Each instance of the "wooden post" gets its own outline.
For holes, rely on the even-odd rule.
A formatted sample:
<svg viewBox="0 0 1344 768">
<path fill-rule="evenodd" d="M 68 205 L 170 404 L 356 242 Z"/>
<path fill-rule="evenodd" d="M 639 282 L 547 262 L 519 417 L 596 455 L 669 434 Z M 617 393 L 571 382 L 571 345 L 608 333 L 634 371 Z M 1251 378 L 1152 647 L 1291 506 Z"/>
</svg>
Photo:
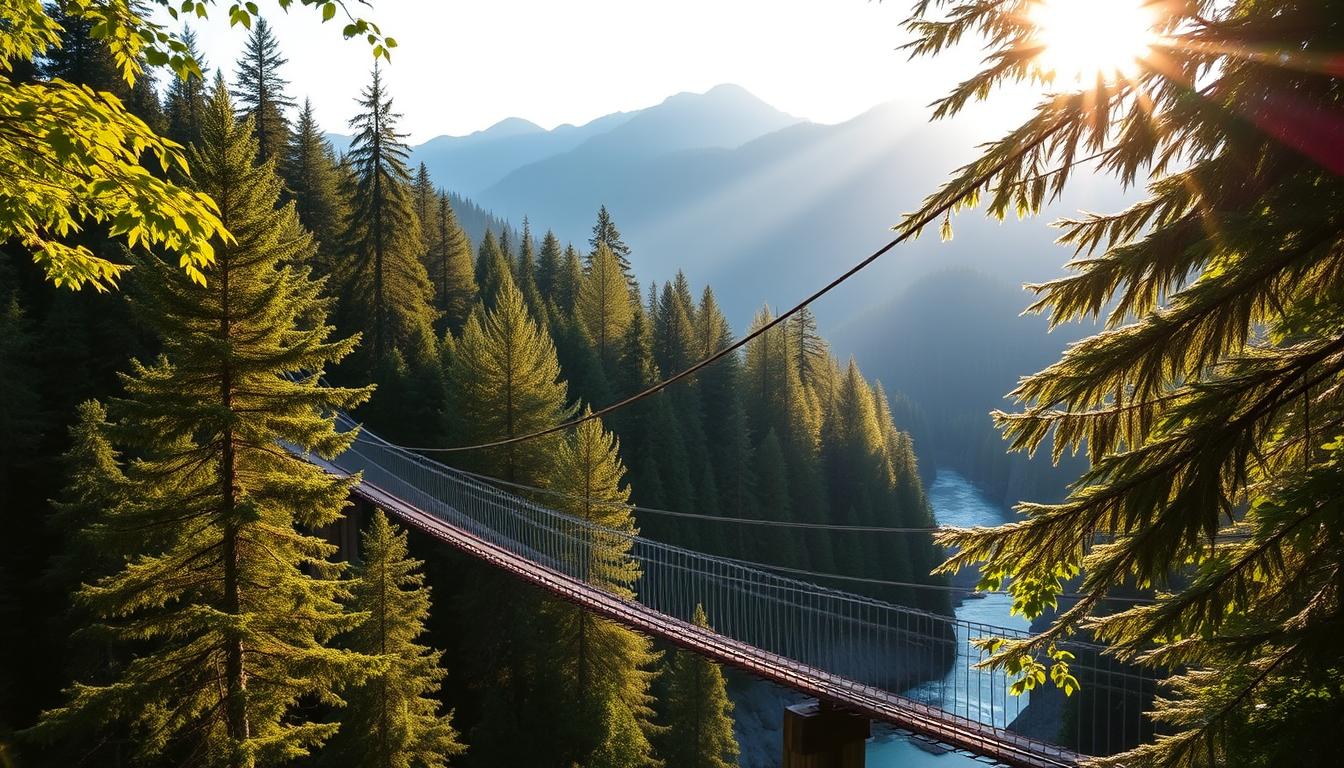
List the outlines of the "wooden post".
<svg viewBox="0 0 1344 768">
<path fill-rule="evenodd" d="M 783 731 L 783 768 L 863 768 L 865 764 L 865 742 L 870 734 L 870 721 L 864 717 L 814 701 L 786 707 Z"/>
</svg>

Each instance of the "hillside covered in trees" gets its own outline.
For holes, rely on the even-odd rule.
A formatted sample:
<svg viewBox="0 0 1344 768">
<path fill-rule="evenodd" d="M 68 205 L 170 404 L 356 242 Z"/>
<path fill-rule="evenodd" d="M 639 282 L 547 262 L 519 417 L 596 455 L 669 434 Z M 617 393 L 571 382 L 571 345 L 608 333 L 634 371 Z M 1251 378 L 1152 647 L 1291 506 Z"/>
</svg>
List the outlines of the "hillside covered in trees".
<svg viewBox="0 0 1344 768">
<path fill-rule="evenodd" d="M 335 547 L 315 533 L 342 517 L 349 487 L 277 448 L 282 442 L 330 456 L 349 445 L 329 416 L 344 409 L 390 440 L 427 449 L 483 443 L 533 432 L 636 393 L 731 343 L 734 334 L 711 286 L 695 287 L 684 273 L 643 284 L 630 268 L 632 250 L 604 206 L 587 242 L 567 243 L 524 218 L 516 229 L 448 191 L 453 181 L 410 166 L 394 100 L 375 69 L 358 99 L 349 150 L 338 156 L 284 74 L 285 59 L 264 21 L 256 22 L 234 70 L 171 82 L 161 98 L 143 79 L 125 89 L 107 52 L 77 19 L 68 20 L 60 48 L 36 59 L 22 76 L 90 84 L 117 93 L 145 123 L 186 146 L 192 174 L 149 168 L 212 195 L 234 239 L 218 242 L 203 284 L 167 260 L 130 254 L 98 226 L 70 236 L 100 255 L 133 263 L 120 292 L 72 292 L 51 287 L 23 249 L 6 245 L 0 268 L 0 507 L 6 532 L 0 553 L 0 739 L 31 765 L 385 765 L 684 766 L 732 764 L 731 709 L 717 668 L 532 590 L 373 514 L 356 563 L 337 562 Z M 927 576 L 942 555 L 926 532 L 885 535 L 746 525 L 715 518 L 927 529 L 933 524 L 910 435 L 896 427 L 887 393 L 852 361 L 838 361 L 805 311 L 686 382 L 570 431 L 507 446 L 449 454 L 448 462 L 514 485 L 543 503 L 616 529 L 769 566 L 874 579 L 873 596 L 938 613 L 951 611 L 943 579 Z M 631 560 L 619 558 L 596 569 L 593 578 L 619 594 L 639 578 Z"/>
</svg>

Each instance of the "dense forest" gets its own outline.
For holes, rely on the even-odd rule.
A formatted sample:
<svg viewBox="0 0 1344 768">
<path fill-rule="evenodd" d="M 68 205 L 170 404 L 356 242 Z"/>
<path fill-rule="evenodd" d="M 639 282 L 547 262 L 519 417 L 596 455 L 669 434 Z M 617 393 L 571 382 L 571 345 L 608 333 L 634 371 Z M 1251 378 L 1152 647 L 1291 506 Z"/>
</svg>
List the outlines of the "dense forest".
<svg viewBox="0 0 1344 768">
<path fill-rule="evenodd" d="M 12 743 L 23 764 L 372 765 L 731 765 L 737 752 L 719 669 L 523 586 L 372 513 L 355 563 L 336 562 L 336 547 L 317 535 L 346 511 L 349 486 L 277 448 L 283 442 L 330 456 L 350 443 L 328 416 L 344 409 L 387 439 L 422 448 L 469 445 L 531 433 L 632 394 L 729 344 L 735 336 L 710 286 L 696 290 L 680 271 L 661 284 L 638 281 L 617 224 L 602 207 L 587 243 L 569 244 L 525 221 L 516 229 L 450 192 L 422 166 L 411 168 L 395 105 L 376 67 L 360 94 L 350 150 L 338 156 L 283 76 L 285 59 L 265 22 L 256 22 L 231 77 L 173 79 L 161 96 L 144 77 L 127 90 L 106 50 L 80 18 L 65 18 L 61 44 L 15 76 L 86 84 L 115 93 L 148 125 L 185 146 L 192 174 L 150 166 L 213 196 L 233 239 L 218 242 L 203 284 L 169 260 L 132 254 L 96 226 L 71 236 L 96 253 L 134 264 L 119 292 L 65 291 L 48 284 L 23 249 L 6 245 L 0 269 L 0 497 L 6 535 L 0 547 L 0 744 Z M 884 388 L 832 354 L 805 311 L 685 383 L 565 433 L 498 448 L 449 454 L 448 462 L 511 483 L 553 507 L 655 539 L 763 564 L 894 582 L 869 588 L 877 597 L 932 611 L 951 612 L 941 577 L 927 576 L 942 555 L 926 533 L 881 536 L 719 522 L 676 515 L 918 528 L 932 526 L 910 434 L 897 428 Z M 624 561 L 593 575 L 606 589 L 629 590 L 638 574 Z"/>
</svg>

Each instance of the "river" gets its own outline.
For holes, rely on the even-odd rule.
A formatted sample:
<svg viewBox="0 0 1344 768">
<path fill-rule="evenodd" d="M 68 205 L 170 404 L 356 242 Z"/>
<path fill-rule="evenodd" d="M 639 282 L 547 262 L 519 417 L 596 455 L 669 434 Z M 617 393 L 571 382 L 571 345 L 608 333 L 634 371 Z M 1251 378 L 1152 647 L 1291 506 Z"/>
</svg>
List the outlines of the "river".
<svg viewBox="0 0 1344 768">
<path fill-rule="evenodd" d="M 958 526 L 994 525 L 1010 519 L 1010 511 L 989 501 L 965 478 L 952 471 L 940 470 L 927 492 L 938 524 Z M 952 752 L 936 754 L 931 747 L 874 725 L 874 737 L 868 744 L 867 763 L 870 768 L 983 768 L 984 764 L 970 757 Z M 1028 622 L 1020 616 L 1010 615 L 1010 599 L 1005 595 L 988 595 L 981 598 L 963 600 L 955 610 L 957 618 L 989 625 L 1028 629 Z M 970 692 L 986 682 L 974 675 L 968 679 L 954 673 L 940 686 L 936 684 L 924 687 L 925 698 L 941 695 L 953 698 L 956 711 L 965 711 L 967 699 L 976 700 Z M 1002 727 L 1012 715 L 999 711 L 977 711 L 972 707 L 972 714 L 983 722 L 994 722 Z M 965 637 L 959 637 L 959 648 L 965 649 Z M 965 666 L 959 661 L 955 668 Z"/>
</svg>

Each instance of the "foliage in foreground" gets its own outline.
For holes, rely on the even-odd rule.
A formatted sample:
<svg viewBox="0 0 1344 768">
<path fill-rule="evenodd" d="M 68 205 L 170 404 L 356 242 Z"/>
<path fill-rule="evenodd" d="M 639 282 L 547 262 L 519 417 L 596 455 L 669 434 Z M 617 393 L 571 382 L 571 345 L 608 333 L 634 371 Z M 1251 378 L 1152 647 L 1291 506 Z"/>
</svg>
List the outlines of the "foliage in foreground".
<svg viewBox="0 0 1344 768">
<path fill-rule="evenodd" d="M 1083 629 L 1106 641 L 1117 656 L 1174 672 L 1153 713 L 1167 735 L 1110 760 L 1128 766 L 1272 765 L 1290 751 L 1301 764 L 1327 764 L 1333 753 L 1294 742 L 1310 721 L 1323 733 L 1337 728 L 1344 655 L 1338 632 L 1344 616 L 1344 511 L 1339 502 L 1344 477 L 1344 184 L 1336 139 L 1321 127 L 1337 119 L 1343 102 L 1338 71 L 1323 66 L 1317 52 L 1339 51 L 1344 5 L 1330 1 L 1279 3 L 1239 1 L 1150 4 L 1161 38 L 1134 76 L 1045 99 L 1030 119 L 988 148 L 907 221 L 946 203 L 973 206 L 983 195 L 993 215 L 1034 212 L 1060 193 L 1085 154 L 1126 184 L 1146 182 L 1147 198 L 1124 211 L 1061 221 L 1064 241 L 1078 248 L 1071 275 L 1033 288 L 1040 298 L 1032 307 L 1057 323 L 1105 315 L 1106 330 L 1070 348 L 1058 363 L 1024 380 L 1014 393 L 1024 410 L 996 416 L 1015 449 L 1033 452 L 1052 439 L 1054 456 L 1084 447 L 1092 462 L 1063 504 L 1022 504 L 1023 520 L 994 529 L 955 532 L 943 540 L 958 549 L 947 571 L 984 561 L 986 588 L 1008 582 L 1019 610 L 1033 616 L 1054 605 L 1066 578 L 1081 570 L 1083 596 L 1035 640 L 1002 645 L 995 662 L 1040 681 L 1055 641 Z M 937 54 L 965 37 L 985 36 L 989 64 L 937 105 L 938 116 L 950 116 L 1006 81 L 1040 79 L 1032 58 L 1040 47 L 1025 2 L 921 1 L 910 24 L 914 54 Z M 1108 590 L 1126 585 L 1158 589 L 1158 602 L 1102 616 L 1097 609 Z M 1055 664 L 1059 681 L 1069 682 L 1064 665 Z"/>
</svg>

